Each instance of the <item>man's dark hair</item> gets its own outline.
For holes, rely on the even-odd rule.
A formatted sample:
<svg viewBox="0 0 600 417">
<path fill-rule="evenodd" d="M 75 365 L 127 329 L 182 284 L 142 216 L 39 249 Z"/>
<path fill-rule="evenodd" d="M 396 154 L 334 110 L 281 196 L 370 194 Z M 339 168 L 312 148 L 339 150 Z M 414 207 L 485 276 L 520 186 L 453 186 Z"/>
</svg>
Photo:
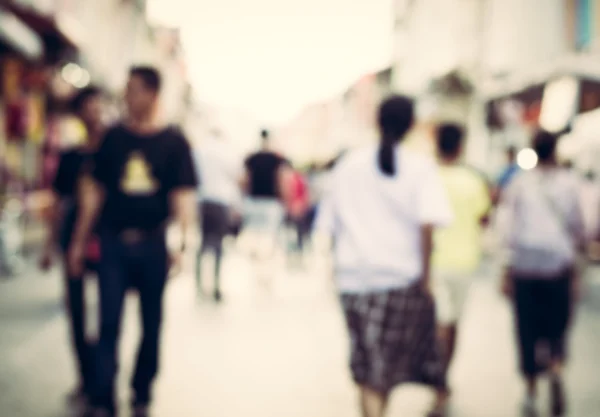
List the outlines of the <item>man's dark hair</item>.
<svg viewBox="0 0 600 417">
<path fill-rule="evenodd" d="M 437 130 L 437 142 L 439 154 L 444 157 L 457 157 L 462 147 L 464 132 L 463 127 L 453 123 L 446 123 L 440 125 Z"/>
<path fill-rule="evenodd" d="M 537 154 L 538 158 L 541 162 L 549 162 L 555 159 L 555 152 L 558 139 L 557 136 L 549 132 L 543 130 L 539 130 L 534 137 L 533 144 L 533 148 Z"/>
<path fill-rule="evenodd" d="M 100 88 L 93 86 L 89 86 L 82 89 L 76 93 L 69 104 L 69 108 L 71 112 L 76 113 L 80 112 L 87 101 L 92 98 L 102 95 Z"/>
<path fill-rule="evenodd" d="M 162 81 L 160 73 L 155 67 L 147 66 L 135 66 L 130 69 L 130 76 L 135 76 L 139 77 L 147 88 L 155 92 L 159 92 L 161 88 Z"/>
<path fill-rule="evenodd" d="M 270 134 L 270 132 L 266 129 L 262 129 L 260 133 L 262 139 L 265 140 L 269 138 Z"/>
</svg>

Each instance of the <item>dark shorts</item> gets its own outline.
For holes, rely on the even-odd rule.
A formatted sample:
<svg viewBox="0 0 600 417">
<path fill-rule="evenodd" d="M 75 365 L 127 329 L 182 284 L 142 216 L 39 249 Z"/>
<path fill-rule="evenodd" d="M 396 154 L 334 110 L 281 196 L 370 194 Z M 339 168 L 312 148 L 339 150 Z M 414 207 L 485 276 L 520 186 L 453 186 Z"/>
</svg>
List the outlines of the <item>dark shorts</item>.
<svg viewBox="0 0 600 417">
<path fill-rule="evenodd" d="M 202 222 L 202 230 L 203 246 L 214 246 L 220 244 L 225 236 L 230 233 L 230 222 L 229 209 L 226 205 L 210 202 L 203 202 L 200 206 Z"/>
<path fill-rule="evenodd" d="M 422 291 L 421 286 L 417 284 L 407 288 L 369 294 L 342 294 L 341 300 L 351 341 L 351 354 L 350 365 L 353 377 L 356 383 L 382 393 L 387 393 L 401 383 L 420 383 L 442 389 L 446 388 L 444 359 L 440 352 L 436 337 L 435 307 L 432 299 Z"/>
</svg>

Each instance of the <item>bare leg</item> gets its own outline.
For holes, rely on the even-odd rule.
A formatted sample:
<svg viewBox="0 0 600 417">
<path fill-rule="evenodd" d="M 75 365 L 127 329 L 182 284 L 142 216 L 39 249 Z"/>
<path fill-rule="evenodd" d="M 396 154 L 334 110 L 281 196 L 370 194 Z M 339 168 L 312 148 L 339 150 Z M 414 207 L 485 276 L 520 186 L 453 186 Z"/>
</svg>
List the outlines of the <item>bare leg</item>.
<svg viewBox="0 0 600 417">
<path fill-rule="evenodd" d="M 360 394 L 362 413 L 363 417 L 383 417 L 384 415 L 388 400 L 388 394 L 379 393 L 365 386 L 360 386 Z"/>
<path fill-rule="evenodd" d="M 551 408 L 553 416 L 561 416 L 565 414 L 566 406 L 566 401 L 562 378 L 563 370 L 563 364 L 562 360 L 554 359 L 553 360 L 550 367 L 551 385 Z"/>
<path fill-rule="evenodd" d="M 527 395 L 531 397 L 536 397 L 537 395 L 537 379 L 534 377 L 527 377 L 526 381 L 526 385 Z"/>
<path fill-rule="evenodd" d="M 446 366 L 446 370 L 450 368 L 452 360 L 453 360 L 456 347 L 457 335 L 457 324 L 450 324 L 448 325 L 440 325 L 438 329 L 438 334 L 444 355 Z"/>
<path fill-rule="evenodd" d="M 428 417 L 442 417 L 446 416 L 446 411 L 448 400 L 449 393 L 447 389 L 440 389 L 442 388 L 436 390 L 435 395 L 435 399 L 434 404 L 432 409 L 428 415 Z"/>
<path fill-rule="evenodd" d="M 196 258 L 196 284 L 197 292 L 198 294 L 202 294 L 202 276 L 201 278 L 202 270 L 202 260 L 204 249 L 204 244 L 202 244 L 202 247 L 197 249 Z"/>
<path fill-rule="evenodd" d="M 217 243 L 217 246 L 215 248 L 215 255 L 214 288 L 214 297 L 216 301 L 221 301 L 222 296 L 221 291 L 220 281 L 221 275 L 221 269 L 223 253 L 223 244 L 222 239 Z"/>
</svg>

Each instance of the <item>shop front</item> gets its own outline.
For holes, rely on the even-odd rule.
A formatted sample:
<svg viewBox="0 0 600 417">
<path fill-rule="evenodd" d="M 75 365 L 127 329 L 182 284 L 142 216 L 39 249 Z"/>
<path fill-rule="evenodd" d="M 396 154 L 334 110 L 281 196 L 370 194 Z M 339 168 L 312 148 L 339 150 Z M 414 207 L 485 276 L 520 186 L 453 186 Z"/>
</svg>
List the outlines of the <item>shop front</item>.
<svg viewBox="0 0 600 417">
<path fill-rule="evenodd" d="M 68 19 L 64 19 L 56 13 L 58 3 L 38 2 L 31 0 L 12 0 L 4 3 L 0 11 L 0 21 L 10 23 L 0 25 L 0 42 L 9 46 L 0 49 L 0 116 L 2 127 L 0 146 L 2 146 L 2 173 L 1 184 L 4 197 L 18 197 L 27 213 L 35 215 L 40 208 L 38 204 L 40 193 L 52 178 L 57 153 L 52 151 L 57 138 L 55 126 L 58 115 L 65 108 L 65 98 L 76 89 L 78 85 L 72 85 L 68 88 L 58 89 L 55 81 L 68 62 L 76 62 L 78 54 L 75 37 L 68 33 Z"/>
</svg>

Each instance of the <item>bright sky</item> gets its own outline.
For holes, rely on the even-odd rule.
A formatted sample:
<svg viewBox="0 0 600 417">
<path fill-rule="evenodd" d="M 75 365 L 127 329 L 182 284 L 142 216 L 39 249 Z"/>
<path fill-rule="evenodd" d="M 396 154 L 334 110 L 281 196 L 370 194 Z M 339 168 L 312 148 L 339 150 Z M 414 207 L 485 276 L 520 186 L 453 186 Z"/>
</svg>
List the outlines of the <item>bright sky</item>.
<svg viewBox="0 0 600 417">
<path fill-rule="evenodd" d="M 231 106 L 251 111 L 261 122 L 280 123 L 292 117 L 305 105 L 340 92 L 364 73 L 383 68 L 391 62 L 392 44 L 392 0 L 149 0 L 149 17 L 181 27 L 192 83 L 201 100 L 219 105 Z"/>
</svg>

